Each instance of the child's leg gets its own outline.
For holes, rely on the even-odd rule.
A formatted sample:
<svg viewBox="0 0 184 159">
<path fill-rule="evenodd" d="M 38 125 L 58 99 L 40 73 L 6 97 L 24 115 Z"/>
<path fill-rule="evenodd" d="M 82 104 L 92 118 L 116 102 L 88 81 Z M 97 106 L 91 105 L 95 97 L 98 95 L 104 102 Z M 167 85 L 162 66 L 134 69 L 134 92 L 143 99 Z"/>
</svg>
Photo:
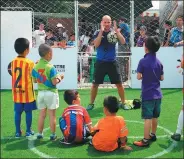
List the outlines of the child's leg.
<svg viewBox="0 0 184 159">
<path fill-rule="evenodd" d="M 32 111 L 28 111 L 24 112 L 26 113 L 26 132 L 31 132 L 32 118 Z"/>
<path fill-rule="evenodd" d="M 183 127 L 183 110 L 181 110 L 178 118 L 177 128 L 176 133 L 181 135 Z"/>
<path fill-rule="evenodd" d="M 44 126 L 44 122 L 46 115 L 47 109 L 45 108 L 43 109 L 40 110 L 40 111 L 38 123 L 38 131 L 41 135 L 42 134 Z"/>
<path fill-rule="evenodd" d="M 158 119 L 157 118 L 153 118 L 152 121 L 152 134 L 156 134 L 157 127 L 158 123 Z"/>
<path fill-rule="evenodd" d="M 55 115 L 56 113 L 56 109 L 52 109 L 48 110 L 49 115 L 50 125 L 51 133 L 54 134 L 55 134 L 56 130 L 56 115 Z"/>
<path fill-rule="evenodd" d="M 145 139 L 149 140 L 150 136 L 149 137 L 150 132 L 152 119 L 145 119 L 144 124 L 144 139 Z"/>
<path fill-rule="evenodd" d="M 17 111 L 15 111 L 15 116 L 14 117 L 16 130 L 16 133 L 20 133 L 21 131 L 20 125 L 21 123 L 21 118 L 22 110 L 21 112 Z"/>
</svg>

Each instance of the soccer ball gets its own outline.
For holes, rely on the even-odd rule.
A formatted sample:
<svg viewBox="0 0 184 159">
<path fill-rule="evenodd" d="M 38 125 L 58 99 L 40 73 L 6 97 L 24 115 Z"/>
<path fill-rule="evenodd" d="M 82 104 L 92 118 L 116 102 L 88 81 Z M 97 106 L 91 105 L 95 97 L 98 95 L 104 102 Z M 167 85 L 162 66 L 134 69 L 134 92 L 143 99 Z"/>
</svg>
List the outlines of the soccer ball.
<svg viewBox="0 0 184 159">
<path fill-rule="evenodd" d="M 116 44 L 118 40 L 116 33 L 112 32 L 109 32 L 107 36 L 107 39 L 109 43 Z"/>
</svg>

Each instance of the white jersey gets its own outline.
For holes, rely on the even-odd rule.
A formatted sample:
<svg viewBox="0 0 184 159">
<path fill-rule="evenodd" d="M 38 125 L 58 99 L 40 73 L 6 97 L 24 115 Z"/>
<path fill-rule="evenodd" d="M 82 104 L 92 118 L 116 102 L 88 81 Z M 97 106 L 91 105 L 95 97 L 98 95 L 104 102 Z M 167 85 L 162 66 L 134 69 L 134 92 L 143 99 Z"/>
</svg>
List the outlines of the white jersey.
<svg viewBox="0 0 184 159">
<path fill-rule="evenodd" d="M 38 45 L 45 43 L 45 39 L 46 35 L 45 30 L 39 31 L 41 30 L 36 30 L 33 32 L 33 36 L 35 39 L 35 46 L 38 47 L 40 46 Z"/>
</svg>

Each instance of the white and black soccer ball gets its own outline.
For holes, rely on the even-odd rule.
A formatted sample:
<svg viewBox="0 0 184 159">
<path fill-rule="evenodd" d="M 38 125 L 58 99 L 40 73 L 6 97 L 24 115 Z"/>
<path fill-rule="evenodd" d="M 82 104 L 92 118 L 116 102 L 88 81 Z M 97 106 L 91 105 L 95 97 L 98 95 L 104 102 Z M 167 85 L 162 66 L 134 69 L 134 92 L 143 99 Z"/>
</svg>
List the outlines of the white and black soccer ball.
<svg viewBox="0 0 184 159">
<path fill-rule="evenodd" d="M 107 39 L 109 43 L 115 44 L 119 41 L 118 40 L 117 36 L 115 32 L 109 32 L 107 35 Z"/>
</svg>

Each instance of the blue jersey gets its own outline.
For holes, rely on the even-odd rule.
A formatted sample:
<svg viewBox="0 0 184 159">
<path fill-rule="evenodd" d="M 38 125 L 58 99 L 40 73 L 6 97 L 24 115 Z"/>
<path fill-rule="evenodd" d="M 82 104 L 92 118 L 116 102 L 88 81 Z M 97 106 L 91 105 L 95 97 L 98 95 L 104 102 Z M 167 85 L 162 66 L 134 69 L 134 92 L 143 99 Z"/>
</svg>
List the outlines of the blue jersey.
<svg viewBox="0 0 184 159">
<path fill-rule="evenodd" d="M 126 45 L 127 44 L 129 43 L 130 33 L 130 29 L 128 25 L 129 24 L 123 23 L 121 23 L 120 26 L 122 35 L 123 35 L 126 41 Z"/>
<path fill-rule="evenodd" d="M 171 30 L 170 42 L 172 43 L 176 43 L 182 41 L 183 37 L 183 29 L 180 29 L 176 27 Z"/>
<path fill-rule="evenodd" d="M 100 45 L 96 48 L 97 52 L 97 57 L 96 55 L 97 61 L 105 61 L 110 62 L 115 61 L 116 56 L 116 52 L 115 47 L 116 44 L 109 43 L 107 39 L 107 35 L 110 31 L 111 33 L 111 29 L 109 32 L 103 32 L 102 39 Z M 94 35 L 94 39 L 96 39 L 99 33 L 99 30 L 95 32 Z"/>
</svg>

